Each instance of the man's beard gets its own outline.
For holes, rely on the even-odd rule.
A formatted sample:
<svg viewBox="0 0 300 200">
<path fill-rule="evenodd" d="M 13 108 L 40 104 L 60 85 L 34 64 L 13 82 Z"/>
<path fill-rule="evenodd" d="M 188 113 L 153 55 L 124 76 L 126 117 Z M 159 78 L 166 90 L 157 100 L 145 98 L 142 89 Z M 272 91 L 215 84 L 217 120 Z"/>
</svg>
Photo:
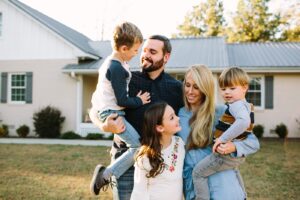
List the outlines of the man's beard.
<svg viewBox="0 0 300 200">
<path fill-rule="evenodd" d="M 161 69 L 164 65 L 164 60 L 163 58 L 160 60 L 154 63 L 152 59 L 147 58 L 143 58 L 142 61 L 143 62 L 145 60 L 146 60 L 151 63 L 151 65 L 147 67 L 148 66 L 145 66 L 142 64 L 142 68 L 144 72 L 151 72 Z"/>
</svg>

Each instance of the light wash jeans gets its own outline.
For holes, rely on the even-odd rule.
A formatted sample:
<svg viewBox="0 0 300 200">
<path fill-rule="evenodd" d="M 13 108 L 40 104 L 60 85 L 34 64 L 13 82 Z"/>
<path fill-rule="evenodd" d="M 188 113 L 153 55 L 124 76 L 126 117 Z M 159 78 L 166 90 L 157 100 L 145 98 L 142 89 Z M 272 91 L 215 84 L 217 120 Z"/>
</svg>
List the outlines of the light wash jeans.
<svg viewBox="0 0 300 200">
<path fill-rule="evenodd" d="M 140 141 L 139 142 L 140 137 L 138 133 L 132 126 L 124 117 L 125 113 L 124 111 L 116 110 L 106 110 L 98 114 L 98 118 L 102 121 L 105 121 L 108 116 L 113 113 L 117 113 L 120 117 L 122 117 L 126 128 L 124 132 L 117 134 L 117 135 L 120 139 L 126 143 L 126 145 L 129 149 L 124 153 L 108 166 L 107 165 L 107 169 L 111 170 L 112 174 L 117 178 L 118 178 L 130 168 L 134 163 L 134 158 L 135 154 L 140 146 L 141 146 Z"/>
<path fill-rule="evenodd" d="M 199 162 L 194 168 L 192 174 L 195 193 L 196 197 L 195 199 L 198 200 L 209 200 L 210 198 L 210 193 L 208 183 L 208 176 L 209 176 L 218 172 L 230 169 L 234 169 L 236 168 L 245 161 L 245 158 L 241 157 L 242 158 L 232 157 L 229 155 L 221 155 L 217 153 L 212 153 Z M 238 172 L 238 180 L 244 192 L 246 193 L 243 181 L 241 176 Z"/>
</svg>

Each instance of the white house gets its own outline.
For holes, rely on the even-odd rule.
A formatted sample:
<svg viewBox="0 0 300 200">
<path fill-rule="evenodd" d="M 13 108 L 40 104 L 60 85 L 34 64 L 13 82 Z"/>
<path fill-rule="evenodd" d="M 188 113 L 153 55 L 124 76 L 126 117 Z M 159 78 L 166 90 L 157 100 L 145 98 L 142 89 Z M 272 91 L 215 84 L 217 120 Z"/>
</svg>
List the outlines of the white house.
<svg viewBox="0 0 300 200">
<path fill-rule="evenodd" d="M 97 83 L 97 75 L 98 69 L 106 56 L 111 52 L 110 41 L 92 41 L 87 37 L 16 0 L 0 0 L 0 71 L 1 75 L 0 86 L 0 120 L 9 125 L 10 136 L 16 134 L 15 129 L 24 124 L 31 127 L 31 135 L 34 135 L 33 114 L 46 106 L 50 105 L 58 108 L 66 118 L 62 132 L 72 130 L 84 136 L 88 133 L 100 132 L 88 119 L 87 112 L 91 105 L 90 100 Z M 175 39 L 171 40 L 173 48 L 171 58 L 167 65 L 166 71 L 181 80 L 185 72 L 190 65 L 197 64 L 204 64 L 210 67 L 216 78 L 224 68 L 231 66 L 242 66 L 252 78 L 248 99 L 255 104 L 255 119 L 257 124 L 263 124 L 265 128 L 264 137 L 271 137 L 270 130 L 280 123 L 286 124 L 289 130 L 289 137 L 300 137 L 299 125 L 295 122 L 297 117 L 300 121 L 300 89 L 300 43 L 249 43 L 227 44 L 223 37 L 211 37 L 207 38 L 197 38 Z M 134 70 L 139 70 L 137 56 L 130 63 Z M 221 97 L 217 95 L 217 103 L 222 103 Z"/>
</svg>

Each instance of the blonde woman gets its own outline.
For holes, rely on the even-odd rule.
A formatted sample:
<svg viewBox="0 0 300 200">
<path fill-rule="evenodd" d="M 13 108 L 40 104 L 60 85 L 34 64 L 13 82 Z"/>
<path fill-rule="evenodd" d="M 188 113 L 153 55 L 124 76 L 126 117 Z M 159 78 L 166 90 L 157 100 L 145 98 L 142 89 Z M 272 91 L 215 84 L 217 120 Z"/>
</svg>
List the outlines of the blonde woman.
<svg viewBox="0 0 300 200">
<path fill-rule="evenodd" d="M 215 86 L 212 72 L 204 65 L 191 66 L 186 73 L 183 88 L 185 106 L 179 110 L 180 123 L 182 130 L 177 134 L 183 139 L 186 144 L 186 153 L 183 172 L 184 184 L 184 191 L 185 199 L 188 200 L 195 199 L 195 192 L 192 178 L 193 170 L 197 163 L 212 153 L 212 143 L 214 127 L 218 119 L 224 112 L 227 107 L 221 106 L 215 106 Z M 246 194 L 243 190 L 243 184 L 240 183 L 238 178 L 239 174 L 239 170 L 228 170 L 224 171 L 218 172 L 208 177 L 208 183 L 210 195 L 210 198 L 216 200 L 240 200 L 246 198 Z M 253 134 L 249 134 L 245 140 L 236 142 L 230 142 L 221 145 L 217 148 L 217 152 L 224 154 L 230 154 L 237 157 L 242 157 L 255 152 L 259 149 L 259 144 L 257 139 Z"/>
</svg>

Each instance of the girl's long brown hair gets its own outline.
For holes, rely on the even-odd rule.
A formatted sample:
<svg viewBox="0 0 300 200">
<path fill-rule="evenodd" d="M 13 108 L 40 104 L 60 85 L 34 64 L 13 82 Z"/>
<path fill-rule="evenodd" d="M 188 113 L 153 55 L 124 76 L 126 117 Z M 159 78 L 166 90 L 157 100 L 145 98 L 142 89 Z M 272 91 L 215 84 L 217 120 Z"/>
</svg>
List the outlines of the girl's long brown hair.
<svg viewBox="0 0 300 200">
<path fill-rule="evenodd" d="M 142 146 L 139 152 L 136 157 L 136 160 L 145 156 L 148 158 L 150 163 L 151 169 L 147 175 L 146 174 L 147 178 L 154 177 L 163 172 L 164 168 L 164 159 L 162 158 L 161 151 L 162 148 L 160 142 L 161 137 L 161 133 L 156 130 L 156 126 L 158 125 L 162 125 L 164 112 L 168 104 L 164 102 L 160 102 L 152 105 L 145 111 L 144 116 L 143 123 L 142 140 L 141 142 Z"/>
</svg>

